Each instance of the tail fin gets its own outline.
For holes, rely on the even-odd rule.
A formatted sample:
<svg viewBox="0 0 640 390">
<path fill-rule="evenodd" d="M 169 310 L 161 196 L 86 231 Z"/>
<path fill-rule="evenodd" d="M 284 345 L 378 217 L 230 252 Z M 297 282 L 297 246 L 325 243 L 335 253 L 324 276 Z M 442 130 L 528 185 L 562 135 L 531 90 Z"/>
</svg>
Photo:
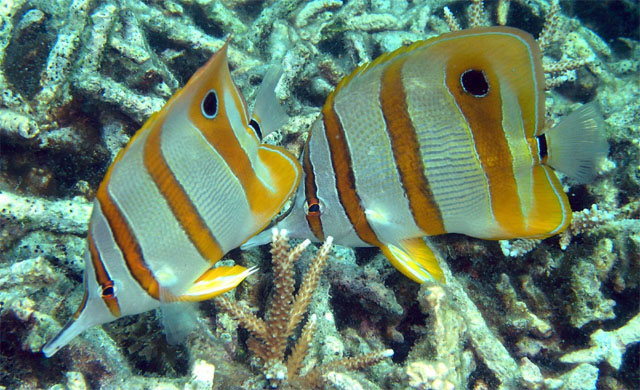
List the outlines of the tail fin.
<svg viewBox="0 0 640 390">
<path fill-rule="evenodd" d="M 587 183 L 594 179 L 602 162 L 608 154 L 608 145 L 604 131 L 605 125 L 601 112 L 596 103 L 590 103 L 584 105 L 570 114 L 554 127 L 545 133 L 548 150 L 546 164 L 562 172 L 579 183 Z"/>
</svg>

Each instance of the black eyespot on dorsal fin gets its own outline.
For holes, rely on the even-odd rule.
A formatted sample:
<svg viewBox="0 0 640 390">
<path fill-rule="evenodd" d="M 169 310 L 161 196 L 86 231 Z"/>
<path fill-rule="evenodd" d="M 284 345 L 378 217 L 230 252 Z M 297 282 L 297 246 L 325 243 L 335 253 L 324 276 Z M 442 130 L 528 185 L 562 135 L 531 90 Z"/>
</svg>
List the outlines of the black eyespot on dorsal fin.
<svg viewBox="0 0 640 390">
<path fill-rule="evenodd" d="M 490 89 L 488 81 L 485 74 L 482 70 L 474 69 L 468 69 L 461 74 L 460 79 L 460 83 L 462 87 L 465 92 L 479 98 L 487 95 Z"/>
<path fill-rule="evenodd" d="M 215 90 L 209 90 L 205 95 L 201 103 L 201 112 L 205 118 L 212 119 L 216 117 L 218 110 L 218 100 L 217 95 Z"/>
</svg>

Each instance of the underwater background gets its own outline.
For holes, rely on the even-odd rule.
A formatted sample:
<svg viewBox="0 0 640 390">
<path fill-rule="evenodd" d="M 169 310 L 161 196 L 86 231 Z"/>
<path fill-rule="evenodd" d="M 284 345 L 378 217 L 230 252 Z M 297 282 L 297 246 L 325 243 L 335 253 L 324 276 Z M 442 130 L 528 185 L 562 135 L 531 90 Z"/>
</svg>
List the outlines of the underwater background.
<svg viewBox="0 0 640 390">
<path fill-rule="evenodd" d="M 323 0 L 234 0 L 0 0 L 0 389 L 254 389 L 283 388 L 366 389 L 640 389 L 640 180 L 639 5 L 637 0 L 597 1 L 503 0 L 499 1 Z M 51 358 L 45 359 L 40 350 L 72 315 L 82 299 L 83 254 L 92 200 L 109 164 L 134 133 L 230 36 L 229 59 L 232 76 L 251 107 L 268 66 L 280 63 L 284 75 L 275 92 L 291 118 L 286 126 L 266 138 L 268 143 L 282 145 L 297 155 L 329 92 L 356 67 L 400 46 L 448 32 L 455 18 L 462 29 L 474 24 L 515 26 L 538 37 L 548 23 L 554 34 L 544 51 L 544 64 L 562 64 L 547 75 L 546 116 L 551 124 L 586 102 L 597 101 L 604 115 L 610 152 L 598 178 L 588 186 L 564 182 L 574 214 L 568 231 L 545 240 L 484 241 L 456 234 L 431 238 L 442 260 L 448 284 L 417 284 L 398 273 L 377 249 L 332 248 L 308 309 L 292 337 L 281 366 L 290 365 L 293 346 L 307 345 L 298 378 L 268 380 L 269 368 L 255 356 L 249 331 L 212 300 L 199 304 L 196 329 L 183 345 L 168 345 L 156 312 L 126 317 L 85 332 Z M 226 256 L 228 261 L 260 269 L 225 297 L 225 302 L 261 316 L 280 301 L 272 294 L 280 268 L 273 267 L 268 246 L 246 251 L 234 250 Z M 307 277 L 316 249 L 307 249 L 292 266 L 296 288 Z M 300 340 L 301 328 L 314 323 L 313 340 Z M 350 356 L 352 364 L 330 364 Z"/>
</svg>

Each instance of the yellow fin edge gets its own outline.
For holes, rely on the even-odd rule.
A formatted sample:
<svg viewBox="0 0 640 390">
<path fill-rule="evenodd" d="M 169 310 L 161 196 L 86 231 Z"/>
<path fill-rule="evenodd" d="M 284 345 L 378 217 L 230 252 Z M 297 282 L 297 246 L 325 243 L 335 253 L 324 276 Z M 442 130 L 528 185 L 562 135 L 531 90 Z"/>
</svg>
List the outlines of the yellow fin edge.
<svg viewBox="0 0 640 390">
<path fill-rule="evenodd" d="M 222 266 L 210 269 L 194 282 L 194 284 L 183 294 L 179 296 L 171 296 L 166 290 L 163 296 L 163 300 L 167 302 L 177 301 L 188 302 L 195 302 L 207 300 L 222 294 L 236 287 L 248 276 L 256 271 L 257 267 L 248 268 L 237 265 L 232 266 Z"/>
<path fill-rule="evenodd" d="M 381 248 L 383 253 L 394 267 L 409 278 L 419 283 L 423 283 L 428 280 L 435 280 L 442 283 L 445 282 L 444 274 L 439 265 L 435 255 L 421 237 L 401 241 L 400 246 L 389 244 Z"/>
</svg>

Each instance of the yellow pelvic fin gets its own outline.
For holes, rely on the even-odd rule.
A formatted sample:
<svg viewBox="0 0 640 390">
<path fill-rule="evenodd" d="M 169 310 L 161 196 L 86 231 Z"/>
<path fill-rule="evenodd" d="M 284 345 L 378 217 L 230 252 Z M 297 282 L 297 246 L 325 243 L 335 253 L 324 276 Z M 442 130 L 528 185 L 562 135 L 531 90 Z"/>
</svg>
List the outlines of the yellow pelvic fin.
<svg viewBox="0 0 640 390">
<path fill-rule="evenodd" d="M 435 255 L 421 237 L 401 241 L 399 246 L 389 244 L 381 248 L 382 252 L 396 269 L 411 279 L 419 283 L 422 283 L 428 280 L 435 280 L 443 283 L 445 281 L 443 272 L 439 266 Z"/>
<path fill-rule="evenodd" d="M 248 269 L 245 267 L 236 265 L 234 266 L 222 266 L 210 269 L 207 271 L 198 279 L 194 283 L 185 293 L 174 299 L 178 301 L 202 301 L 207 300 L 224 293 L 236 287 L 248 276 L 258 269 L 254 267 Z"/>
</svg>

